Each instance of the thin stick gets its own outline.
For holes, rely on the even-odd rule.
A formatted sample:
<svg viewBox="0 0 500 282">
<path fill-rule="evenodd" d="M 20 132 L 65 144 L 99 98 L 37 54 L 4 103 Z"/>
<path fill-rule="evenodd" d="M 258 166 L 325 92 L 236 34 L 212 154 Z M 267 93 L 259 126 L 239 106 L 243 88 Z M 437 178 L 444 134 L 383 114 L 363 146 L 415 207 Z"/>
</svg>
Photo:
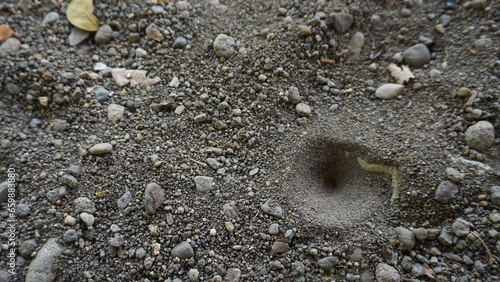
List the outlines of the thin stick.
<svg viewBox="0 0 500 282">
<path fill-rule="evenodd" d="M 467 102 L 466 105 L 466 107 L 471 106 L 472 106 L 473 103 L 477 96 L 478 92 L 474 90 L 473 90 L 470 97 Z"/>
<path fill-rule="evenodd" d="M 471 232 L 471 234 L 475 236 L 476 238 L 480 240 L 481 244 L 482 243 L 486 250 L 488 255 L 489 260 L 488 261 L 488 265 L 490 265 L 494 263 L 498 265 L 498 264 L 495 259 L 494 259 L 490 250 L 488 247 L 479 235 L 475 232 Z"/>
<path fill-rule="evenodd" d="M 189 158 L 189 160 L 205 168 L 206 170 L 208 167 L 209 166 L 205 163 L 195 160 L 191 158 Z"/>
</svg>

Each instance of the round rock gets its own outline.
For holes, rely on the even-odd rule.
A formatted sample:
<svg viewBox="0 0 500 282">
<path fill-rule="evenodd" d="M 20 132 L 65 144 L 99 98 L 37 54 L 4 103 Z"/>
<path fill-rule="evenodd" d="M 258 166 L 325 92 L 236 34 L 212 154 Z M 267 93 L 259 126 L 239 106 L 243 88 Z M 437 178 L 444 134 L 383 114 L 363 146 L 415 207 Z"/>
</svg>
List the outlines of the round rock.
<svg viewBox="0 0 500 282">
<path fill-rule="evenodd" d="M 490 148 L 495 138 L 494 129 L 493 125 L 487 121 L 480 121 L 474 125 L 470 126 L 465 133 L 465 140 L 468 146 L 473 149 L 483 152 Z"/>
<path fill-rule="evenodd" d="M 177 49 L 183 49 L 187 46 L 188 40 L 185 38 L 181 36 L 178 36 L 174 41 L 172 45 L 172 48 Z"/>
<path fill-rule="evenodd" d="M 401 277 L 397 270 L 393 267 L 387 264 L 383 263 L 379 263 L 376 267 L 376 273 L 375 273 L 377 281 L 386 282 L 397 282 L 401 281 Z"/>
<path fill-rule="evenodd" d="M 403 251 L 411 251 L 415 245 L 415 238 L 413 232 L 406 228 L 402 227 L 397 227 L 394 231 L 398 238 L 398 240 L 400 244 L 399 248 Z"/>
<path fill-rule="evenodd" d="M 106 24 L 106 25 L 101 26 L 96 33 L 94 40 L 99 44 L 105 44 L 111 41 L 112 37 L 113 30 L 112 30 L 111 26 Z"/>
<path fill-rule="evenodd" d="M 66 231 L 63 236 L 63 240 L 65 243 L 69 243 L 74 242 L 78 240 L 78 235 L 76 230 L 74 229 L 70 229 Z"/>
<path fill-rule="evenodd" d="M 110 104 L 107 109 L 108 112 L 107 115 L 108 120 L 112 121 L 116 121 L 120 120 L 123 116 L 124 115 L 125 107 L 115 104 Z"/>
<path fill-rule="evenodd" d="M 446 181 L 442 181 L 437 188 L 435 194 L 435 199 L 439 202 L 444 204 L 449 202 L 452 198 L 453 199 L 458 192 L 458 186 L 452 182 L 447 180 Z"/>
<path fill-rule="evenodd" d="M 194 255 L 194 251 L 192 247 L 189 243 L 185 242 L 182 242 L 178 244 L 172 249 L 171 254 L 174 258 L 175 257 L 182 259 L 188 259 L 193 257 Z"/>
<path fill-rule="evenodd" d="M 110 152 L 113 148 L 113 146 L 109 143 L 100 143 L 93 146 L 89 149 L 89 152 L 94 155 L 102 154 Z"/>
<path fill-rule="evenodd" d="M 310 116 L 312 111 L 311 112 L 311 108 L 307 104 L 303 103 L 298 103 L 296 106 L 296 111 L 299 116 L 306 117 Z"/>
<path fill-rule="evenodd" d="M 452 225 L 452 228 L 454 232 L 457 236 L 462 237 L 468 235 L 470 231 L 470 223 L 458 217 Z"/>
<path fill-rule="evenodd" d="M 234 38 L 224 34 L 219 34 L 214 41 L 213 45 L 214 51 L 217 56 L 228 58 L 235 52 L 235 48 L 236 44 Z"/>
<path fill-rule="evenodd" d="M 46 14 L 42 22 L 42 25 L 46 25 L 54 23 L 58 21 L 59 21 L 60 16 L 59 15 L 57 12 L 48 12 L 50 13 Z"/>
<path fill-rule="evenodd" d="M 492 186 L 490 190 L 491 196 L 491 201 L 496 205 L 500 205 L 500 186 Z"/>
<path fill-rule="evenodd" d="M 329 19 L 333 28 L 336 32 L 341 34 L 346 32 L 351 26 L 353 23 L 354 19 L 352 15 L 345 13 L 331 13 Z"/>
<path fill-rule="evenodd" d="M 194 179 L 197 191 L 202 192 L 207 192 L 211 190 L 212 190 L 213 183 L 214 179 L 212 177 L 202 176 L 196 176 Z"/>
<path fill-rule="evenodd" d="M 93 225 L 95 221 L 95 217 L 91 214 L 87 213 L 81 213 L 80 216 L 81 220 L 88 226 L 92 226 Z"/>
<path fill-rule="evenodd" d="M 430 60 L 430 54 L 429 50 L 425 44 L 419 43 L 405 50 L 402 54 L 404 60 L 407 65 L 414 67 L 419 67 L 423 65 L 428 63 Z"/>
</svg>

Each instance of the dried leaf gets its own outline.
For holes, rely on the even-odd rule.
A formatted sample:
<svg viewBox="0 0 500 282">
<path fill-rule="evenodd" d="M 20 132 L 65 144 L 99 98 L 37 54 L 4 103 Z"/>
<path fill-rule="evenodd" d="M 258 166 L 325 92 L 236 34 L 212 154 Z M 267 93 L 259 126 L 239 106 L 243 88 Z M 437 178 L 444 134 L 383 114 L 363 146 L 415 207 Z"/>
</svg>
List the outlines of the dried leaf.
<svg viewBox="0 0 500 282">
<path fill-rule="evenodd" d="M 13 33 L 13 31 L 9 26 L 5 24 L 1 24 L 0 27 L 0 41 L 3 41 L 11 37 Z"/>
<path fill-rule="evenodd" d="M 373 60 L 380 56 L 385 50 L 385 46 L 386 45 L 382 44 L 380 45 L 372 51 L 370 55 L 370 59 Z"/>
<path fill-rule="evenodd" d="M 391 72 L 392 77 L 396 80 L 397 83 L 402 85 L 410 80 L 410 79 L 415 77 L 411 71 L 407 66 L 403 65 L 402 68 L 401 68 L 394 64 L 390 64 L 387 69 Z"/>
<path fill-rule="evenodd" d="M 111 72 L 116 84 L 121 87 L 130 83 L 131 86 L 141 85 L 142 86 L 150 86 L 160 82 L 161 79 L 158 77 L 150 78 L 146 77 L 147 70 L 128 70 L 124 68 L 113 68 Z"/>
<path fill-rule="evenodd" d="M 72 0 L 68 5 L 66 11 L 66 15 L 70 23 L 79 28 L 83 30 L 90 31 L 96 31 L 99 27 L 99 21 L 93 13 L 94 7 L 93 0 Z"/>
<path fill-rule="evenodd" d="M 433 271 L 428 265 L 424 263 L 423 266 L 422 264 L 424 270 L 425 276 L 426 274 L 429 278 L 434 279 L 436 278 L 433 275 Z"/>
</svg>

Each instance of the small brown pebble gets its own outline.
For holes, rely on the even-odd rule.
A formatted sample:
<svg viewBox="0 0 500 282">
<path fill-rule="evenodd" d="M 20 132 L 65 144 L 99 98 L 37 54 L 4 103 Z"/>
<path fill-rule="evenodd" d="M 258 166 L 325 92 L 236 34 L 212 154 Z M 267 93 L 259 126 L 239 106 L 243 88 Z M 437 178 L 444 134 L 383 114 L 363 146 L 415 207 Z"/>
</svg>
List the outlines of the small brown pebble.
<svg viewBox="0 0 500 282">
<path fill-rule="evenodd" d="M 289 250 L 289 246 L 287 243 L 276 241 L 273 245 L 270 253 L 271 255 L 275 255 L 275 254 L 287 252 Z"/>
<path fill-rule="evenodd" d="M 409 31 L 410 30 L 406 27 L 402 27 L 401 29 L 400 27 L 400 34 L 402 35 L 406 35 Z"/>
<path fill-rule="evenodd" d="M 310 27 L 305 25 L 301 25 L 300 27 L 299 25 L 298 32 L 299 36 L 305 37 L 311 35 L 312 32 Z"/>
<path fill-rule="evenodd" d="M 38 100 L 39 102 L 42 106 L 47 107 L 48 105 L 49 100 L 48 97 L 44 96 L 40 96 L 42 97 L 38 97 Z"/>
<path fill-rule="evenodd" d="M 485 207 L 488 206 L 488 202 L 486 201 L 480 201 L 479 204 L 481 207 Z"/>
<path fill-rule="evenodd" d="M 445 29 L 443 25 L 441 24 L 437 24 L 435 27 L 436 31 L 440 33 L 440 34 L 444 34 L 445 33 Z"/>
<path fill-rule="evenodd" d="M 420 90 L 422 88 L 422 84 L 418 82 L 417 82 L 413 84 L 412 87 L 413 90 Z"/>
<path fill-rule="evenodd" d="M 42 78 L 46 81 L 52 81 L 53 79 L 53 77 L 51 73 L 47 71 L 42 74 Z"/>
<path fill-rule="evenodd" d="M 96 197 L 97 198 L 103 198 L 107 196 L 107 191 L 100 191 L 95 193 Z"/>
<path fill-rule="evenodd" d="M 480 195 L 478 195 L 477 198 L 479 201 L 485 200 L 486 199 L 486 195 L 482 194 Z"/>
</svg>

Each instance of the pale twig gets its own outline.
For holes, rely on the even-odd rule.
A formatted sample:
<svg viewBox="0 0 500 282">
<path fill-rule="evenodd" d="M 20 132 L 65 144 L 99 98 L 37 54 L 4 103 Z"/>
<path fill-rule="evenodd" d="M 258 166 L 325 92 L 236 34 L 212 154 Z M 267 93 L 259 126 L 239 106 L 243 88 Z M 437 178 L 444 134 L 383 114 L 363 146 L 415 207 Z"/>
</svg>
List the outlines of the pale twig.
<svg viewBox="0 0 500 282">
<path fill-rule="evenodd" d="M 205 163 L 195 160 L 191 158 L 189 158 L 189 160 L 205 168 L 206 170 L 208 167 L 209 166 Z"/>
<path fill-rule="evenodd" d="M 471 232 L 472 236 L 473 235 L 482 243 L 486 250 L 488 255 L 488 265 L 490 265 L 494 263 L 498 265 L 498 264 L 495 259 L 494 259 L 492 254 L 489 248 L 488 247 L 479 235 L 475 232 Z"/>
</svg>

